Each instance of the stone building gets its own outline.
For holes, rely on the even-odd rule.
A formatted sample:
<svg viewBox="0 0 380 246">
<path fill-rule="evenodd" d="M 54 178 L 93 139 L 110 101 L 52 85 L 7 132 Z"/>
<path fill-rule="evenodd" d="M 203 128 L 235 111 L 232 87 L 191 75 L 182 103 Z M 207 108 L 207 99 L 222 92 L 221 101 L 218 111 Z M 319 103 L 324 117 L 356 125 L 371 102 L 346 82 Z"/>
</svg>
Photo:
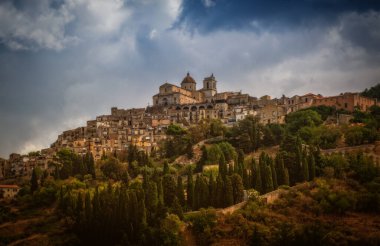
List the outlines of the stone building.
<svg viewBox="0 0 380 246">
<path fill-rule="evenodd" d="M 371 106 L 376 105 L 377 105 L 377 101 L 374 99 L 369 98 L 361 96 L 360 93 L 351 93 L 347 92 L 336 96 L 327 97 L 323 97 L 315 99 L 313 103 L 313 106 L 318 106 L 322 105 L 335 107 L 336 109 L 340 109 L 352 112 L 356 109 L 363 111 L 367 111 Z"/>
</svg>

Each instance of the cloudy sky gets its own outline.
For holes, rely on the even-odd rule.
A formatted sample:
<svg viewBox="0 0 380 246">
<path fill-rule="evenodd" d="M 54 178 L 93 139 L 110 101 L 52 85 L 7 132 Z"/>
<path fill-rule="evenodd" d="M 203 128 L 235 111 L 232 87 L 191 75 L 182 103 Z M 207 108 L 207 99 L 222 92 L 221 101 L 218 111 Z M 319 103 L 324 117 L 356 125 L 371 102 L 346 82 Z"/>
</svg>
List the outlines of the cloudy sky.
<svg viewBox="0 0 380 246">
<path fill-rule="evenodd" d="M 219 90 L 241 90 L 255 96 L 268 94 L 274 97 L 312 92 L 331 95 L 346 91 L 358 91 L 380 82 L 380 2 L 376 0 L 277 0 L 268 1 L 246 0 L 16 0 L 0 0 L 0 156 L 5 157 L 12 152 L 26 153 L 32 150 L 48 147 L 61 131 L 85 125 L 86 120 L 94 119 L 96 115 L 108 114 L 112 105 L 121 108 L 144 107 L 151 103 L 151 96 L 157 92 L 159 85 L 165 82 L 179 83 L 188 70 L 200 84 L 204 77 L 214 73 L 218 81 Z"/>
</svg>

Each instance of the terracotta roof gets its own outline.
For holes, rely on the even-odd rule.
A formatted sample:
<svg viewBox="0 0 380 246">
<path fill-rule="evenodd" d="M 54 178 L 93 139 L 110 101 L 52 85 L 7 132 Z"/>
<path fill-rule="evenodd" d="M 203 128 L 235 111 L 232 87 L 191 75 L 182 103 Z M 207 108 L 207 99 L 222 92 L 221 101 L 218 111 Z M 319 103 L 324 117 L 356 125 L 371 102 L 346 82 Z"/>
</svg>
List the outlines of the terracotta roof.
<svg viewBox="0 0 380 246">
<path fill-rule="evenodd" d="M 15 185 L 0 185 L 0 188 L 19 188 L 19 186 Z"/>
<path fill-rule="evenodd" d="M 187 73 L 186 77 L 182 80 L 181 84 L 184 83 L 196 83 L 195 80 L 191 77 L 189 73 Z"/>
</svg>

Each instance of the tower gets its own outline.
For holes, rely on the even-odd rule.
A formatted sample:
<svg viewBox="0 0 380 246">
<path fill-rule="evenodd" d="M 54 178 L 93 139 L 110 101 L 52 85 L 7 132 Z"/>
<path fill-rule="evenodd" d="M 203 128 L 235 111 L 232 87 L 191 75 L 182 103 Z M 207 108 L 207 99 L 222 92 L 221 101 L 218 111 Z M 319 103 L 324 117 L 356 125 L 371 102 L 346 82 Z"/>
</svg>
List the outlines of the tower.
<svg viewBox="0 0 380 246">
<path fill-rule="evenodd" d="M 182 80 L 181 84 L 181 88 L 184 89 L 191 91 L 196 91 L 196 84 L 195 80 L 191 77 L 189 73 L 187 73 L 186 77 Z"/>
<path fill-rule="evenodd" d="M 208 98 L 212 97 L 217 93 L 217 89 L 216 84 L 217 82 L 213 74 L 209 77 L 204 78 L 203 83 L 203 87 L 202 91 L 204 92 L 206 98 Z"/>
</svg>

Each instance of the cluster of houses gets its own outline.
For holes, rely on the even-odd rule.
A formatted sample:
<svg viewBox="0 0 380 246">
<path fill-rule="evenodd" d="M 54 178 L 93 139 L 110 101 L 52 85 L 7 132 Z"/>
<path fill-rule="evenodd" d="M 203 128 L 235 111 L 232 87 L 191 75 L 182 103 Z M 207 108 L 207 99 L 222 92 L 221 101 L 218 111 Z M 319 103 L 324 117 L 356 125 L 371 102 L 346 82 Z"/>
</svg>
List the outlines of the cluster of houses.
<svg viewBox="0 0 380 246">
<path fill-rule="evenodd" d="M 204 78 L 202 89 L 197 90 L 195 81 L 188 73 L 179 86 L 168 83 L 159 86 L 159 93 L 153 96 L 153 105 L 145 108 L 119 109 L 115 107 L 111 108 L 111 114 L 98 116 L 95 120 L 89 120 L 85 126 L 63 132 L 50 148 L 42 150 L 37 154 L 27 155 L 11 154 L 8 160 L 0 159 L 0 178 L 11 177 L 30 176 L 33 168 L 38 167 L 43 170 L 49 169 L 57 151 L 63 148 L 68 148 L 81 155 L 91 152 L 95 160 L 99 160 L 104 153 L 110 153 L 126 151 L 131 144 L 136 146 L 140 149 L 148 152 L 158 148 L 159 141 L 166 138 L 165 131 L 168 126 L 174 123 L 186 126 L 208 119 L 220 119 L 225 125 L 232 125 L 250 115 L 257 116 L 262 124 L 277 123 L 284 123 L 286 114 L 310 107 L 322 105 L 331 106 L 348 111 L 356 109 L 365 111 L 373 105 L 377 104 L 376 100 L 364 97 L 357 93 L 346 93 L 331 97 L 325 97 L 311 93 L 301 96 L 274 98 L 267 96 L 257 98 L 241 92 L 218 92 L 214 75 Z"/>
</svg>

